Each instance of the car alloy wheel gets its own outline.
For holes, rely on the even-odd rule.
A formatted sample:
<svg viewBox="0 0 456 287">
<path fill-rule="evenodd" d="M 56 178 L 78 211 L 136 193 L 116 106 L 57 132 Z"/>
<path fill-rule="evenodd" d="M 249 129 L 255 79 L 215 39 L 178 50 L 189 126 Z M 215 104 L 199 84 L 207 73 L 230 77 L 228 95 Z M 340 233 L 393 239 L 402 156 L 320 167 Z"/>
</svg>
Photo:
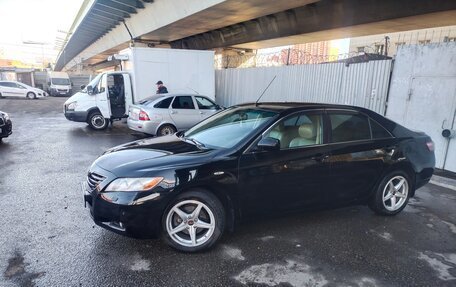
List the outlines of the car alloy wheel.
<svg viewBox="0 0 456 287">
<path fill-rule="evenodd" d="M 176 204 L 170 209 L 166 218 L 166 230 L 171 239 L 180 246 L 191 247 L 195 247 L 200 246 L 210 240 L 215 230 L 215 216 L 209 207 L 203 202 L 196 200 L 184 200 Z"/>
<path fill-rule="evenodd" d="M 389 211 L 395 211 L 401 208 L 407 200 L 409 189 L 408 180 L 404 177 L 399 175 L 391 178 L 385 186 L 383 190 L 383 204 L 385 208 Z"/>
<path fill-rule="evenodd" d="M 36 99 L 36 95 L 32 92 L 28 92 L 30 93 L 27 93 L 27 98 L 32 99 Z"/>
<path fill-rule="evenodd" d="M 158 134 L 160 135 L 158 136 L 164 136 L 173 134 L 177 131 L 176 130 L 173 126 L 169 125 L 164 125 L 166 126 L 162 126 L 159 130 Z"/>
</svg>

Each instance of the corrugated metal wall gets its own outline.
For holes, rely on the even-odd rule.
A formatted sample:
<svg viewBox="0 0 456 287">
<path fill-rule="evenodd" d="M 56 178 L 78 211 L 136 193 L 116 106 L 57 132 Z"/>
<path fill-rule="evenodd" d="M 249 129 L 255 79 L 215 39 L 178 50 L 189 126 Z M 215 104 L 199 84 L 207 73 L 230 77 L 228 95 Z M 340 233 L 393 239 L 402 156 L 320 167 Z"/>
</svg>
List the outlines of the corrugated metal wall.
<svg viewBox="0 0 456 287">
<path fill-rule="evenodd" d="M 236 104 L 255 101 L 273 78 L 277 74 L 276 79 L 260 100 L 266 102 L 277 101 L 281 102 L 288 101 L 331 103 L 347 104 L 365 107 L 384 115 L 389 82 L 392 60 L 382 60 L 380 61 L 372 61 L 365 63 L 351 64 L 347 66 L 343 63 L 283 66 L 277 67 L 231 69 L 216 70 L 216 99 L 218 103 L 226 107 Z"/>
</svg>

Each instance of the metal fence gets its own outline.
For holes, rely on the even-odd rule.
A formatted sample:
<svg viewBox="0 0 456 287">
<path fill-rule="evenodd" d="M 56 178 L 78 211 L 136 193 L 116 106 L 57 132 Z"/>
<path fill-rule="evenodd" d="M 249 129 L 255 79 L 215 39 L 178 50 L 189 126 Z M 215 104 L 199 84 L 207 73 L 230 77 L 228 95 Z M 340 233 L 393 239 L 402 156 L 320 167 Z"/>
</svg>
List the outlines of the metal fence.
<svg viewBox="0 0 456 287">
<path fill-rule="evenodd" d="M 384 115 L 385 110 L 392 60 L 381 60 L 347 65 L 343 63 L 336 63 L 253 68 L 216 70 L 216 99 L 219 104 L 226 106 L 247 102 L 254 102 L 273 78 L 278 76 L 263 96 L 261 102 L 289 102 L 293 101 L 304 102 L 335 103 L 365 107 Z"/>
</svg>

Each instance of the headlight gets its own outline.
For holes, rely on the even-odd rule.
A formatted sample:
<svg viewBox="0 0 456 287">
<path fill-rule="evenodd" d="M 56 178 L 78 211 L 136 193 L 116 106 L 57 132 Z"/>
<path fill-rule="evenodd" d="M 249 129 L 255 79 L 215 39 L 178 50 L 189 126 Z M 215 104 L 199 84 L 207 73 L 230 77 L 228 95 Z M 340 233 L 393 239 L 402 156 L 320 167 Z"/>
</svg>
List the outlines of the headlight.
<svg viewBox="0 0 456 287">
<path fill-rule="evenodd" d="M 163 177 L 151 177 L 147 178 L 119 178 L 110 183 L 104 191 L 145 191 L 150 190 L 158 185 L 163 179 Z"/>
<path fill-rule="evenodd" d="M 10 118 L 8 114 L 7 113 L 3 113 L 3 116 L 5 120 L 6 121 L 10 120 Z"/>
<path fill-rule="evenodd" d="M 75 109 L 77 106 L 77 102 L 72 102 L 67 105 L 67 110 L 75 110 Z"/>
</svg>

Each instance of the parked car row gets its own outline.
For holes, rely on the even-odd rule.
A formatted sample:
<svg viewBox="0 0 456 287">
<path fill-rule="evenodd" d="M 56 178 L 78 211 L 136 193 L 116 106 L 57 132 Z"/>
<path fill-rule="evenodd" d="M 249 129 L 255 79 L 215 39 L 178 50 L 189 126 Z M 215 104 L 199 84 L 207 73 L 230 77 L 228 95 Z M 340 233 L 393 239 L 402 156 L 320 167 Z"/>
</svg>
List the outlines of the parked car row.
<svg viewBox="0 0 456 287">
<path fill-rule="evenodd" d="M 4 97 L 13 96 L 25 97 L 29 99 L 38 99 L 36 98 L 47 96 L 47 93 L 40 89 L 32 87 L 23 83 L 15 81 L 0 81 L 0 98 Z"/>
</svg>

